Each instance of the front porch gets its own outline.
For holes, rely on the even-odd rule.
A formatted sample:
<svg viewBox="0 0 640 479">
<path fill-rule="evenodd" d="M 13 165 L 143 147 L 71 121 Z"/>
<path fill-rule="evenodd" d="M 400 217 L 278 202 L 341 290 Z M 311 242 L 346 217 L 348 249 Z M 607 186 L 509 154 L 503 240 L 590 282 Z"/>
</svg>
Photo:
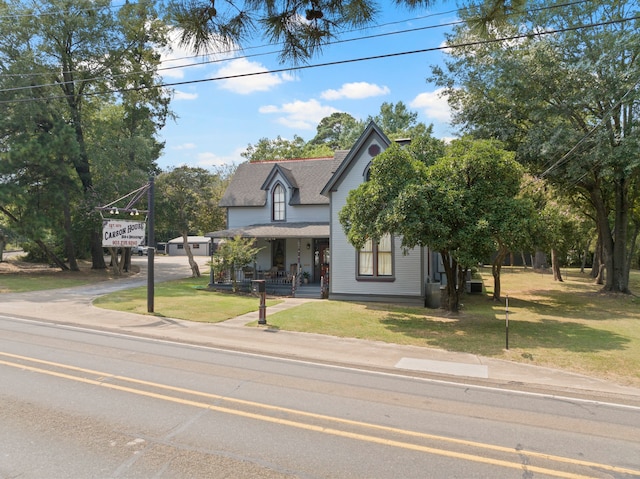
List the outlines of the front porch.
<svg viewBox="0 0 640 479">
<path fill-rule="evenodd" d="M 278 279 L 265 279 L 266 295 L 311 298 L 321 299 L 323 296 L 322 291 L 322 287 L 320 283 L 302 283 L 296 286 L 295 281 L 289 281 Z M 244 293 L 253 293 L 253 287 L 252 279 L 243 278 L 242 280 L 236 280 L 236 286 L 237 290 Z M 229 279 L 220 280 L 213 283 L 212 289 L 223 291 L 232 291 L 233 287 L 233 282 Z"/>
<path fill-rule="evenodd" d="M 330 254 L 329 249 L 329 223 L 288 223 L 284 222 L 227 229 L 206 234 L 206 236 L 221 241 L 228 241 L 235 237 L 252 238 L 258 251 L 252 262 L 235 271 L 235 279 L 237 283 L 243 285 L 243 289 L 248 290 L 252 280 L 265 280 L 269 294 L 290 295 L 307 281 L 315 286 L 320 296 L 320 283 L 328 283 Z M 216 272 L 216 284 L 227 283 L 231 284 L 231 272 Z"/>
</svg>

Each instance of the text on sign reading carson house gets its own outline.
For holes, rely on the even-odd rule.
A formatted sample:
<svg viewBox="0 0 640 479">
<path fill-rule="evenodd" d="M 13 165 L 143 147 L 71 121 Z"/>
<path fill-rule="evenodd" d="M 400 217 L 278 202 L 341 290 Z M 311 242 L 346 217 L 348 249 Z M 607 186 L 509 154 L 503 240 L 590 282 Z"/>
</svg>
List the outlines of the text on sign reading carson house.
<svg viewBox="0 0 640 479">
<path fill-rule="evenodd" d="M 145 239 L 146 225 L 144 221 L 137 221 L 119 220 L 105 219 L 103 222 L 103 232 L 102 247 L 131 247 L 143 244 Z"/>
</svg>

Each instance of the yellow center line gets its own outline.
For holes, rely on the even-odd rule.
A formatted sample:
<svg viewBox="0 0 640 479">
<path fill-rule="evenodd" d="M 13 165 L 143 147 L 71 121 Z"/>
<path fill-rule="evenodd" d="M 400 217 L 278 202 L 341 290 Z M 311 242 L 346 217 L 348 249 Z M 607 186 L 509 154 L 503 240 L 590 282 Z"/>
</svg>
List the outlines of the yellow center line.
<svg viewBox="0 0 640 479">
<path fill-rule="evenodd" d="M 516 469 L 525 467 L 529 471 L 569 479 L 593 479 L 593 476 L 587 476 L 528 465 L 524 466 L 520 463 L 488 458 L 382 438 L 258 414 L 152 392 L 104 382 L 107 378 L 210 399 L 220 400 L 241 405 L 311 418 L 326 421 L 423 439 L 446 442 L 464 446 L 511 454 L 522 454 L 531 457 L 578 466 L 590 467 L 625 474 L 640 475 L 640 471 L 603 464 L 523 450 L 423 433 L 318 414 L 197 391 L 108 373 L 4 352 L 0 352 L 1 356 L 98 376 L 99 380 L 89 379 L 18 363 L 0 360 L 0 364 L 61 378 L 185 405 L 281 425 L 384 445 L 434 454 L 442 456 Z"/>
</svg>

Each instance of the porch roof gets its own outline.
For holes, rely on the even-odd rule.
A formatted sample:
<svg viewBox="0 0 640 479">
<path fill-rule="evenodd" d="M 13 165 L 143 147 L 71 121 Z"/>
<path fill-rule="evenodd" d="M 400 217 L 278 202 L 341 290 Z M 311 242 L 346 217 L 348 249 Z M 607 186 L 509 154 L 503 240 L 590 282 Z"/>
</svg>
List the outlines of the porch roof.
<svg viewBox="0 0 640 479">
<path fill-rule="evenodd" d="M 219 238 L 232 238 L 236 236 L 256 238 L 329 238 L 330 234 L 329 222 L 299 222 L 297 223 L 279 223 L 259 224 L 210 232 L 205 234 L 206 237 Z"/>
</svg>

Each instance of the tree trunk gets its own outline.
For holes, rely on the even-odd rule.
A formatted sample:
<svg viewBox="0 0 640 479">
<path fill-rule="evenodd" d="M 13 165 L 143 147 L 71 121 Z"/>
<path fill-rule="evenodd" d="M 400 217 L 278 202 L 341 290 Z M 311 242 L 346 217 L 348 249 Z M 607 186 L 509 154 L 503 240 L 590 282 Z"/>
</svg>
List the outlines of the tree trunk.
<svg viewBox="0 0 640 479">
<path fill-rule="evenodd" d="M 89 160 L 83 131 L 81 110 L 82 92 L 86 84 L 82 83 L 76 88 L 77 82 L 74 81 L 73 74 L 75 70 L 73 66 L 73 62 L 69 54 L 63 56 L 62 60 L 64 81 L 59 84 L 65 96 L 71 116 L 71 122 L 74 128 L 76 140 L 79 149 L 79 153 L 73 157 L 74 168 L 81 182 L 86 201 L 90 205 L 94 200 L 92 193 L 93 186 Z M 92 260 L 92 269 L 105 269 L 106 265 L 104 259 L 101 231 L 90 231 L 90 245 Z"/>
<path fill-rule="evenodd" d="M 500 301 L 501 297 L 501 277 L 500 279 L 501 268 L 505 258 L 508 253 L 507 249 L 504 247 L 500 247 L 492 264 L 492 273 L 494 281 L 494 290 L 492 299 L 495 301 Z"/>
<path fill-rule="evenodd" d="M 79 271 L 80 269 L 77 262 L 74 242 L 73 244 L 71 214 L 69 204 L 67 191 L 65 190 L 64 194 L 64 199 L 62 207 L 63 208 L 64 226 L 64 239 L 65 249 L 70 269 L 73 271 Z"/>
<path fill-rule="evenodd" d="M 188 257 L 188 259 L 192 272 L 192 277 L 200 277 L 201 275 L 198 264 L 194 260 L 192 252 L 188 242 L 188 233 L 184 232 L 182 233 L 183 239 L 184 249 Z"/>
<path fill-rule="evenodd" d="M 6 237 L 2 231 L 1 229 L 0 232 L 0 262 L 3 262 L 3 258 L 4 252 L 6 245 Z"/>
<path fill-rule="evenodd" d="M 626 251 L 627 227 L 626 223 L 628 219 L 627 182 L 623 179 L 618 179 L 615 184 L 615 193 L 614 228 L 613 233 L 609 222 L 609 211 L 606 207 L 600 189 L 594 186 L 589 191 L 591 200 L 596 212 L 596 221 L 602 246 L 602 261 L 606 271 L 603 290 L 611 292 L 629 293 L 628 284 L 628 274 L 625 274 L 626 260 Z"/>
<path fill-rule="evenodd" d="M 111 262 L 112 270 L 115 275 L 120 276 L 122 272 L 123 259 L 119 258 L 118 248 L 114 247 L 109 247 L 109 250 L 111 258 Z"/>
<path fill-rule="evenodd" d="M 594 252 L 594 256 L 593 261 L 591 272 L 591 277 L 595 279 L 600 275 L 600 271 L 602 263 L 602 243 L 600 239 L 599 232 Z M 602 284 L 601 282 L 597 284 Z"/>
<path fill-rule="evenodd" d="M 634 222 L 634 230 L 631 237 L 632 238 L 630 244 L 628 255 L 627 264 L 627 271 L 631 270 L 636 251 L 637 243 L 638 236 L 640 235 L 640 220 Z M 0 255 L 0 261 L 1 259 L 1 253 Z"/>
<path fill-rule="evenodd" d="M 606 269 L 606 267 L 604 263 L 600 263 L 598 273 L 595 279 L 595 283 L 599 285 L 603 285 L 606 274 L 605 275 Z"/>
<path fill-rule="evenodd" d="M 106 269 L 106 264 L 104 258 L 104 254 L 102 244 L 102 235 L 100 231 L 91 231 L 90 234 L 90 243 L 92 259 L 92 269 Z"/>
<path fill-rule="evenodd" d="M 534 265 L 534 269 L 542 269 L 546 268 L 547 260 L 546 256 L 543 252 L 539 251 L 536 251 L 535 256 Z"/>
<path fill-rule="evenodd" d="M 588 239 L 585 245 L 581 264 L 581 268 L 580 272 L 583 273 L 585 272 L 586 264 L 589 253 L 589 249 L 592 241 L 592 239 Z"/>
<path fill-rule="evenodd" d="M 615 239 L 613 253 L 613 262 L 612 269 L 607 275 L 607 287 L 609 291 L 630 294 L 629 286 L 628 282 L 629 278 L 629 272 L 627 269 L 627 246 L 629 218 L 629 182 L 624 178 L 619 178 L 615 183 L 615 194 L 614 229 L 613 236 Z"/>
<path fill-rule="evenodd" d="M 556 249 L 552 247 L 551 252 L 552 265 L 553 277 L 554 281 L 564 282 L 563 281 L 563 280 L 558 259 L 558 255 Z"/>
<path fill-rule="evenodd" d="M 456 284 L 458 266 L 456 261 L 451 258 L 448 252 L 439 251 L 442 257 L 447 283 L 445 291 L 447 295 L 446 300 L 442 302 L 441 306 L 444 306 L 447 311 L 455 313 L 459 312 L 459 298 L 458 291 Z"/>
<path fill-rule="evenodd" d="M 468 268 L 463 268 L 460 266 L 458 266 L 457 279 L 456 286 L 457 284 L 457 289 L 459 297 L 461 297 L 465 294 L 466 290 L 466 280 Z"/>
</svg>

